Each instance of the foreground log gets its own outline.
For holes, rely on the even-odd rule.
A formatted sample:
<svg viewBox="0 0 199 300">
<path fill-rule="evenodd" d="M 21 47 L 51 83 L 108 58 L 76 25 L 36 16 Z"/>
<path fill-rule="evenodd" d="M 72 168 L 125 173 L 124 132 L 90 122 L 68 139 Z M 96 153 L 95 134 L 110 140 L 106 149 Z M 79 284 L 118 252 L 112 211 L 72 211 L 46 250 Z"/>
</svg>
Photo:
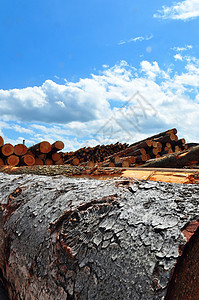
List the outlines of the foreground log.
<svg viewBox="0 0 199 300">
<path fill-rule="evenodd" d="M 193 299 L 199 292 L 198 229 L 198 223 L 196 219 L 199 213 L 199 186 L 160 183 L 154 182 L 131 182 L 124 180 L 101 181 L 82 179 L 71 179 L 63 177 L 43 177 L 24 175 L 15 176 L 0 174 L 1 207 L 0 220 L 0 265 L 1 273 L 9 293 L 10 299 L 31 299 L 48 300 L 78 299 L 82 300 L 93 299 L 100 300 L 104 299 L 131 300 L 175 299 L 182 300 Z M 179 273 L 178 268 L 188 259 L 188 265 L 183 264 Z"/>
<path fill-rule="evenodd" d="M 199 162 L 199 146 L 197 146 L 190 149 L 184 151 L 180 153 L 179 152 L 164 156 L 154 161 L 148 162 L 147 163 L 142 166 L 144 167 L 152 167 L 157 168 L 155 167 L 168 168 L 182 168 L 185 166 L 198 164 Z"/>
</svg>

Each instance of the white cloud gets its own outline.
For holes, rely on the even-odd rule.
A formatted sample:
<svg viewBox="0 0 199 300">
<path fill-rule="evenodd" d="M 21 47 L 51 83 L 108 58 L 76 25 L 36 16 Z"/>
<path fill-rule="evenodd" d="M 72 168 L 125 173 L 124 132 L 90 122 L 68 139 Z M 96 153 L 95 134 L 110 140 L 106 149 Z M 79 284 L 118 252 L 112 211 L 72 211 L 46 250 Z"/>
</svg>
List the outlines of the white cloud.
<svg viewBox="0 0 199 300">
<path fill-rule="evenodd" d="M 167 19 L 186 20 L 192 19 L 198 17 L 199 17 L 199 1 L 197 0 L 186 0 L 182 1 L 173 3 L 173 5 L 169 7 L 167 6 L 162 6 L 162 9 L 157 12 L 159 13 L 154 14 L 154 17 L 159 18 Z"/>
<path fill-rule="evenodd" d="M 179 60 L 182 61 L 183 59 L 182 55 L 181 54 L 178 54 L 174 55 L 175 60 Z"/>
<path fill-rule="evenodd" d="M 153 38 L 153 37 L 152 33 L 151 35 L 145 37 L 141 36 L 133 38 L 128 39 L 130 40 L 124 41 L 123 40 L 118 43 L 118 45 L 122 45 L 127 43 L 136 42 L 138 41 L 141 42 L 145 40 L 147 41 Z"/>
<path fill-rule="evenodd" d="M 103 113 L 108 114 L 109 110 L 109 105 L 104 96 L 105 89 L 96 81 L 92 79 L 80 79 L 80 81 L 76 83 L 68 83 L 65 85 L 58 84 L 50 80 L 46 80 L 41 87 L 29 87 L 22 89 L 4 90 L 0 90 L 0 114 L 2 119 L 8 121 L 8 120 L 29 121 L 37 121 L 49 123 L 67 123 L 73 121 L 81 120 L 83 122 L 98 118 Z"/>
<path fill-rule="evenodd" d="M 174 47 L 170 49 L 178 52 L 190 50 L 194 47 L 191 45 L 186 45 L 183 47 Z"/>
<path fill-rule="evenodd" d="M 175 60 L 173 69 L 162 69 L 157 62 L 142 61 L 138 70 L 124 61 L 112 67 L 107 68 L 97 75 L 93 75 L 89 78 L 81 79 L 75 83 L 69 82 L 65 85 L 58 85 L 51 81 L 47 81 L 40 87 L 36 88 L 37 94 L 41 95 L 41 100 L 38 96 L 36 105 L 41 102 L 41 108 L 36 109 L 40 117 L 36 124 L 35 120 L 35 107 L 31 97 L 23 96 L 24 90 L 17 90 L 17 97 L 14 91 L 3 91 L 7 98 L 9 105 L 4 107 L 4 114 L 19 119 L 18 111 L 11 104 L 15 101 L 21 107 L 21 116 L 27 112 L 27 106 L 31 107 L 34 113 L 29 115 L 28 122 L 24 123 L 19 121 L 14 125 L 9 121 L 0 121 L 0 128 L 5 140 L 14 142 L 14 138 L 8 133 L 7 129 L 15 131 L 16 141 L 21 140 L 25 135 L 27 144 L 31 145 L 42 140 L 47 140 L 51 142 L 58 140 L 63 140 L 66 146 L 65 151 L 75 150 L 86 145 L 95 145 L 101 143 L 127 142 L 129 143 L 173 127 L 178 127 L 180 137 L 184 137 L 189 141 L 199 141 L 198 134 L 199 104 L 199 59 L 187 56 L 183 57 L 180 53 L 182 60 L 183 72 L 175 72 Z M 73 115 L 76 111 L 76 118 L 69 118 L 65 123 L 55 109 L 58 105 L 65 113 Z M 50 106 L 53 110 L 51 114 L 47 116 L 44 110 L 45 106 Z M 82 118 L 82 113 L 92 114 L 93 118 L 88 119 Z M 59 106 L 58 101 L 63 101 L 65 107 Z M 34 87 L 28 91 L 34 94 Z M 57 124 L 51 124 L 57 120 Z M 73 98 L 73 107 L 71 102 Z"/>
</svg>

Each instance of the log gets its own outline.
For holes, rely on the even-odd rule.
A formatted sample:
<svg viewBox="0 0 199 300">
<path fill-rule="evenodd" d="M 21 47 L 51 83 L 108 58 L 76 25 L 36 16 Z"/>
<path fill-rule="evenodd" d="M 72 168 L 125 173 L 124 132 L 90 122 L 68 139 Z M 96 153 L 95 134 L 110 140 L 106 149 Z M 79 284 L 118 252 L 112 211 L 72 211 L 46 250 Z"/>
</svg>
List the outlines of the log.
<svg viewBox="0 0 199 300">
<path fill-rule="evenodd" d="M 28 166 L 31 166 L 35 164 L 35 160 L 34 156 L 27 154 L 23 156 L 22 156 L 20 160 L 21 160 L 21 164 L 24 165 L 24 164 Z"/>
<path fill-rule="evenodd" d="M 0 147 L 4 145 L 4 140 L 2 136 L 0 136 Z"/>
<path fill-rule="evenodd" d="M 12 155 L 14 152 L 14 146 L 8 143 L 6 144 L 4 144 L 0 149 L 0 153 L 4 156 L 6 157 Z"/>
<path fill-rule="evenodd" d="M 45 154 L 39 154 L 38 157 L 39 158 L 45 161 L 45 160 L 47 157 L 47 155 Z"/>
<path fill-rule="evenodd" d="M 52 160 L 55 162 L 61 159 L 61 154 L 56 152 L 57 153 L 53 153 L 51 156 Z"/>
<path fill-rule="evenodd" d="M 43 153 L 45 154 L 50 152 L 51 151 L 51 147 L 50 143 L 46 141 L 43 141 L 39 143 L 30 147 L 28 150 L 29 151 L 35 154 L 35 155 L 39 155 L 39 154 Z"/>
<path fill-rule="evenodd" d="M 63 165 L 64 163 L 64 162 L 63 158 L 60 158 L 59 160 L 55 162 L 55 165 Z"/>
<path fill-rule="evenodd" d="M 53 160 L 52 160 L 48 158 L 45 160 L 45 165 L 53 165 Z"/>
<path fill-rule="evenodd" d="M 64 143 L 61 141 L 57 141 L 51 145 L 51 153 L 56 153 L 56 152 L 61 150 L 64 149 Z"/>
<path fill-rule="evenodd" d="M 92 161 L 89 161 L 87 164 L 87 165 L 89 168 L 93 168 L 95 165 L 96 164 Z"/>
<path fill-rule="evenodd" d="M 27 154 L 27 150 L 28 150 L 26 146 L 23 144 L 18 144 L 14 146 L 14 154 L 18 156 L 22 156 L 26 154 Z"/>
<path fill-rule="evenodd" d="M 188 148 L 194 147 L 199 145 L 199 143 L 187 143 L 186 146 L 187 144 Z"/>
<path fill-rule="evenodd" d="M 194 162 L 198 163 L 199 161 L 199 146 L 197 146 L 190 149 L 184 151 L 180 153 L 174 153 L 161 158 L 159 160 L 152 162 L 148 162 L 142 166 L 145 167 L 154 167 L 160 168 L 158 167 L 165 168 L 182 168 L 187 165 L 189 165 L 190 162 Z"/>
<path fill-rule="evenodd" d="M 18 165 L 20 160 L 18 156 L 14 155 L 11 155 L 7 157 L 6 160 L 6 164 L 12 166 L 17 166 Z"/>
<path fill-rule="evenodd" d="M 103 181 L 88 179 L 73 179 L 61 177 L 52 177 L 21 175 L 8 175 L 0 173 L 0 187 L 1 193 L 0 202 L 0 268 L 3 281 L 11 299 L 45 299 L 54 300 L 73 299 L 82 300 L 90 299 L 101 300 L 107 299 L 126 300 L 183 299 L 197 299 L 199 291 L 199 259 L 198 242 L 199 234 L 197 217 L 199 213 L 199 186 L 151 182 L 131 182 L 126 179 Z"/>
<path fill-rule="evenodd" d="M 0 166 L 3 166 L 4 165 L 4 161 L 0 158 Z"/>
<path fill-rule="evenodd" d="M 34 165 L 44 165 L 44 163 L 42 159 L 38 157 L 37 158 L 36 156 Z"/>
<path fill-rule="evenodd" d="M 138 150 L 142 148 L 147 149 L 145 148 L 151 147 L 152 143 L 152 141 L 150 140 L 144 140 L 144 141 L 137 143 L 136 144 L 136 145 L 131 146 L 128 148 L 117 153 L 110 156 L 106 158 L 106 161 L 104 161 L 105 163 L 109 160 L 115 157 L 116 156 L 120 156 L 118 157 L 125 156 L 132 155 L 133 152 Z"/>
</svg>

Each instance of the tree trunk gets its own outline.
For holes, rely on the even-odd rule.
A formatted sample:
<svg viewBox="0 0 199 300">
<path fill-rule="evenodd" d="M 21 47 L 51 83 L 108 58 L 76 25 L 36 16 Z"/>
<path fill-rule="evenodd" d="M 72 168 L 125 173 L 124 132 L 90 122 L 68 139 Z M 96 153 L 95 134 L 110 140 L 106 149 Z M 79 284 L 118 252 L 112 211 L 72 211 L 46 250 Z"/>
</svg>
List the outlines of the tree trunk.
<svg viewBox="0 0 199 300">
<path fill-rule="evenodd" d="M 1 208 L 0 217 L 0 269 L 11 299 L 67 300 L 71 299 L 84 300 L 103 300 L 108 299 L 145 300 L 171 299 L 179 300 L 198 299 L 193 297 L 199 293 L 199 276 L 198 241 L 197 220 L 194 220 L 199 213 L 199 186 L 161 183 L 153 182 L 131 182 L 126 179 L 121 179 L 105 181 L 86 179 L 72 179 L 64 177 L 49 177 L 29 175 L 8 175 L 0 173 Z M 178 268 L 182 261 L 186 262 L 188 256 L 188 267 L 182 265 L 179 276 Z M 178 296 L 170 299 L 169 295 Z M 189 239 L 189 243 L 182 249 Z"/>
</svg>

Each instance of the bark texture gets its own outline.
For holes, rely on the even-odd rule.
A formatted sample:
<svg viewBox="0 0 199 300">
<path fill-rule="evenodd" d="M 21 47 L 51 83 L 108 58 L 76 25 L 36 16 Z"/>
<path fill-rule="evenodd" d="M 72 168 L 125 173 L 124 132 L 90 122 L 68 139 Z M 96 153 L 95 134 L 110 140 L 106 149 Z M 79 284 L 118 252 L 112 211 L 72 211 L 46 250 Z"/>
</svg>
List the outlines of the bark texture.
<svg viewBox="0 0 199 300">
<path fill-rule="evenodd" d="M 199 217 L 199 187 L 194 185 L 183 185 L 153 182 L 132 182 L 122 179 L 103 181 L 82 178 L 78 179 L 67 178 L 63 176 L 49 177 L 30 175 L 9 175 L 0 173 L 0 201 L 1 205 L 0 222 L 0 268 L 7 283 L 7 287 L 11 299 L 17 299 L 62 300 L 67 299 L 94 300 L 124 299 L 128 300 L 161 299 L 166 296 L 168 284 L 174 268 L 183 248 L 187 241 L 186 226 L 195 220 L 195 225 Z M 188 286 L 194 285 L 197 273 Z"/>
</svg>

